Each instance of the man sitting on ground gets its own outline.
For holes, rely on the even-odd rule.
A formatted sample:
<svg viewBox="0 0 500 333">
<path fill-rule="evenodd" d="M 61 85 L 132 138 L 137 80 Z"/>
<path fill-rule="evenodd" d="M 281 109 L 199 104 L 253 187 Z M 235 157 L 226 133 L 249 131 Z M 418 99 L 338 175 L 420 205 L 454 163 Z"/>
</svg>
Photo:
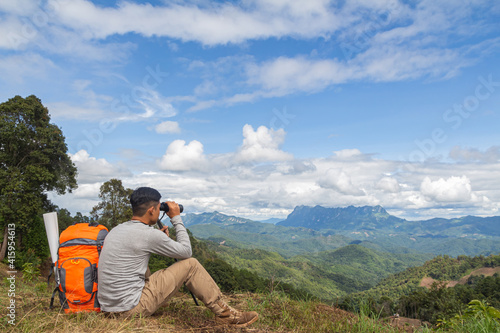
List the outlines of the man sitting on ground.
<svg viewBox="0 0 500 333">
<path fill-rule="evenodd" d="M 167 213 L 176 231 L 177 242 L 168 237 L 168 227 L 164 226 L 161 230 L 151 227 L 157 223 L 160 212 L 160 194 L 157 190 L 147 187 L 140 187 L 133 192 L 130 198 L 133 212 L 132 219 L 119 225 L 111 230 L 105 240 L 100 256 L 98 268 L 98 298 L 102 311 L 122 314 L 126 316 L 137 314 L 149 316 L 168 301 L 183 284 L 215 314 L 217 321 L 239 327 L 244 327 L 256 321 L 259 315 L 255 312 L 241 312 L 230 307 L 223 301 L 220 289 L 205 269 L 195 258 L 191 258 L 192 250 L 189 236 L 180 216 L 179 206 L 174 202 L 167 202 L 169 209 Z M 150 275 L 148 267 L 149 258 L 152 253 L 178 259 L 182 259 L 167 268 L 158 271 Z"/>
</svg>

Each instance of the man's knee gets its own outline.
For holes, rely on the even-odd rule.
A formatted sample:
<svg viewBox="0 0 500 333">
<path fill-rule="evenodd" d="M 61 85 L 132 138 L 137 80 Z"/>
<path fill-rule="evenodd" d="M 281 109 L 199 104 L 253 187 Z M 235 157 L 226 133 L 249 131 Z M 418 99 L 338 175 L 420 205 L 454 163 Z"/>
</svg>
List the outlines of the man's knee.
<svg viewBox="0 0 500 333">
<path fill-rule="evenodd" d="M 185 263 L 185 264 L 190 266 L 191 267 L 201 266 L 201 265 L 197 259 L 192 257 L 191 257 L 181 261 Z"/>
<path fill-rule="evenodd" d="M 191 264 L 195 265 L 199 264 L 198 260 L 195 258 L 193 257 L 191 257 L 184 260 L 185 261 L 186 261 L 190 263 Z"/>
</svg>

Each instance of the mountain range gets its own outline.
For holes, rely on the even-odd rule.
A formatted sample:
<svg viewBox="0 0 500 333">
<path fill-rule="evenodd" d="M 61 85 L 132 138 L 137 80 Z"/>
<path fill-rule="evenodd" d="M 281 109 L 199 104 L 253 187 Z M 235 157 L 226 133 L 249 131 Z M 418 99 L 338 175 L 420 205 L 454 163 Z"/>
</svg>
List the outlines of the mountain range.
<svg viewBox="0 0 500 333">
<path fill-rule="evenodd" d="M 297 206 L 286 219 L 275 224 L 259 222 L 248 219 L 226 215 L 219 212 L 197 214 L 187 213 L 183 218 L 186 225 L 196 237 L 215 241 L 242 248 L 259 248 L 276 252 L 286 257 L 307 253 L 331 250 L 351 244 L 358 244 L 371 249 L 393 253 L 406 253 L 411 252 L 438 255 L 473 255 L 498 253 L 500 241 L 500 216 L 486 217 L 467 216 L 451 219 L 437 218 L 421 221 L 411 221 L 391 215 L 381 206 L 372 206 L 336 208 Z"/>
<path fill-rule="evenodd" d="M 381 206 L 369 206 L 357 207 L 351 206 L 344 208 L 327 208 L 320 206 L 311 207 L 307 206 L 297 206 L 293 211 L 284 221 L 277 223 L 277 225 L 310 228 L 314 230 L 361 231 L 371 231 L 395 233 L 405 233 L 420 236 L 454 237 L 493 236 L 500 236 L 500 216 L 486 217 L 468 216 L 452 219 L 436 218 L 420 221 L 410 221 L 391 215 Z"/>
<path fill-rule="evenodd" d="M 436 218 L 423 221 L 410 221 L 391 215 L 382 206 L 374 206 L 335 208 L 297 206 L 286 219 L 275 224 L 255 221 L 218 212 L 195 214 L 186 214 L 183 218 L 185 224 L 195 237 L 211 241 L 209 247 L 228 263 L 240 269 L 246 269 L 268 279 L 282 281 L 323 299 L 331 299 L 371 288 L 387 276 L 421 264 L 435 256 L 447 255 L 456 257 L 462 255 L 470 256 L 496 254 L 500 252 L 500 217 L 490 217 L 486 218 L 470 216 L 453 219 Z"/>
</svg>

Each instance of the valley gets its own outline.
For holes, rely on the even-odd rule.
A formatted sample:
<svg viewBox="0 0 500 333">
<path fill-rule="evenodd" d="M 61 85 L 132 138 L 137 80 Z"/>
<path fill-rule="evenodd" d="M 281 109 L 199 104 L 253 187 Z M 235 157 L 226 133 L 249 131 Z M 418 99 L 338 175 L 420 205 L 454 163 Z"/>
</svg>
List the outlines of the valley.
<svg viewBox="0 0 500 333">
<path fill-rule="evenodd" d="M 391 215 L 381 206 L 333 208 L 297 206 L 287 219 L 275 224 L 259 222 L 220 213 L 187 214 L 182 218 L 194 236 L 207 241 L 211 250 L 234 267 L 249 270 L 264 278 L 289 284 L 323 300 L 332 302 L 348 295 L 370 290 L 385 278 L 423 264 L 436 256 L 448 256 L 453 257 L 498 254 L 500 249 L 500 217 L 483 218 L 470 216 L 458 219 L 432 219 L 425 221 L 408 221 Z"/>
</svg>

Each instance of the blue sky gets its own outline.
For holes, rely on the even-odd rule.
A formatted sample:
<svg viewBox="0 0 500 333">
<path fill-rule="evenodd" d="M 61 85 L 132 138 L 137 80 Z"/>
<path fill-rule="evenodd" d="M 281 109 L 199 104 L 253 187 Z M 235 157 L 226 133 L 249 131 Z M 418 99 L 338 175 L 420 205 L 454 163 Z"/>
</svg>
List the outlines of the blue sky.
<svg viewBox="0 0 500 333">
<path fill-rule="evenodd" d="M 500 109 L 500 4 L 496 1 L 407 1 L 385 0 L 329 1 L 248 0 L 227 2 L 203 1 L 89 1 L 85 0 L 15 1 L 0 0 L 0 102 L 16 96 L 36 95 L 50 111 L 53 122 L 62 128 L 72 158 L 79 171 L 77 191 L 64 196 L 49 195 L 58 206 L 87 214 L 98 201 L 99 186 L 111 178 L 120 178 L 126 187 L 153 186 L 160 190 L 164 198 L 182 202 L 188 212 L 215 211 L 256 219 L 287 216 L 296 205 L 319 205 L 330 207 L 381 205 L 393 214 L 410 219 L 500 214 Z"/>
</svg>

